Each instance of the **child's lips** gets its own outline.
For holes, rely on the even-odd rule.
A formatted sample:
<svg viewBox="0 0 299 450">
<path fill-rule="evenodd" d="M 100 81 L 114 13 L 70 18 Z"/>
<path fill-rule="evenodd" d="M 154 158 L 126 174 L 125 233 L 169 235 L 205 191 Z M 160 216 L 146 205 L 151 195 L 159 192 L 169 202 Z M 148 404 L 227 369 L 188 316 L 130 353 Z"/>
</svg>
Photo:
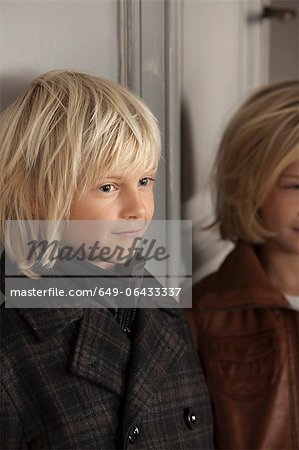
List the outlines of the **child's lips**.
<svg viewBox="0 0 299 450">
<path fill-rule="evenodd" d="M 127 230 L 115 231 L 111 233 L 114 235 L 120 237 L 136 237 L 142 233 L 143 228 L 138 228 L 140 229 L 133 229 Z"/>
</svg>

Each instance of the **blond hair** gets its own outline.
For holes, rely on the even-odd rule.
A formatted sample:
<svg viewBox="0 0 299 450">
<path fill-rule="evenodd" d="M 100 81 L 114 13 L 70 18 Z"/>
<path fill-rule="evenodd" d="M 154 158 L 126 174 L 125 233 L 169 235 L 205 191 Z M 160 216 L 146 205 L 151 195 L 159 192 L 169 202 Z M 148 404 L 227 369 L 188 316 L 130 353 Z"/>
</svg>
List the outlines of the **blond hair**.
<svg viewBox="0 0 299 450">
<path fill-rule="evenodd" d="M 5 220 L 50 220 L 57 221 L 69 219 L 74 193 L 79 189 L 82 194 L 92 187 L 97 180 L 117 168 L 130 168 L 130 170 L 150 170 L 157 165 L 160 155 L 160 136 L 156 121 L 152 114 L 142 101 L 123 87 L 109 81 L 83 73 L 63 70 L 55 70 L 47 73 L 34 80 L 28 88 L 0 117 L 0 165 L 2 172 L 0 182 L 0 237 L 3 242 L 5 229 Z M 6 248 L 13 254 L 13 245 L 6 242 Z M 57 229 L 52 232 L 52 239 L 58 238 Z"/>
<path fill-rule="evenodd" d="M 263 223 L 259 215 L 259 211 L 283 170 L 290 164 L 299 159 L 299 81 L 295 80 L 276 83 L 263 87 L 253 94 L 241 107 L 230 121 L 222 138 L 216 160 L 215 171 L 216 199 L 216 219 L 214 223 L 219 225 L 221 238 L 235 241 L 239 239 L 254 243 L 262 243 L 273 234 Z"/>
</svg>

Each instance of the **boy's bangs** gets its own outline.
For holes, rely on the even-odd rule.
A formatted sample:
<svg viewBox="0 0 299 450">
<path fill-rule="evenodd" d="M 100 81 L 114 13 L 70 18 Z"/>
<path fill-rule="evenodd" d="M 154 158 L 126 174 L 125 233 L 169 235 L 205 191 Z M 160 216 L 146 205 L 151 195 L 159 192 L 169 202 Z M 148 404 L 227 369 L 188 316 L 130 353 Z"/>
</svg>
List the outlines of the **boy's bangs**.
<svg viewBox="0 0 299 450">
<path fill-rule="evenodd" d="M 160 156 L 160 148 L 159 133 L 155 123 L 152 130 L 149 131 L 145 129 L 132 130 L 128 124 L 123 123 L 109 134 L 109 145 L 103 147 L 103 137 L 91 147 L 85 154 L 85 161 L 82 165 L 81 176 L 80 175 L 82 194 L 91 188 L 102 178 L 112 175 L 116 171 L 121 170 L 139 174 L 143 176 L 156 169 Z"/>
</svg>

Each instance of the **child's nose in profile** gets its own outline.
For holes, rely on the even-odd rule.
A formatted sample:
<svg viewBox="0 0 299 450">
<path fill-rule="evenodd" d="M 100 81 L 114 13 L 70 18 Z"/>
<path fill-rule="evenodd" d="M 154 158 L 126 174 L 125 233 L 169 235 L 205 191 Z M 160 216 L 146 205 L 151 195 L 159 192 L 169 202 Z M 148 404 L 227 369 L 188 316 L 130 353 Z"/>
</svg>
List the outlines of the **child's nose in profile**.
<svg viewBox="0 0 299 450">
<path fill-rule="evenodd" d="M 136 189 L 129 189 L 123 197 L 122 203 L 121 214 L 122 218 L 126 219 L 139 218 L 144 218 L 146 214 L 146 206 L 143 198 L 141 193 Z"/>
</svg>

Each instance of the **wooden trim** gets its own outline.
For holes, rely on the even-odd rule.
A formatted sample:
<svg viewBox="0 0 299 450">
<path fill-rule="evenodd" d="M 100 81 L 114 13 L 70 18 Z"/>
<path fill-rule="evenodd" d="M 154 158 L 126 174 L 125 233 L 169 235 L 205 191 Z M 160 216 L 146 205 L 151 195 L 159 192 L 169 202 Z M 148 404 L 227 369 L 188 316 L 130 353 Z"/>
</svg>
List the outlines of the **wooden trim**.
<svg viewBox="0 0 299 450">
<path fill-rule="evenodd" d="M 181 135 L 180 130 L 181 116 L 180 112 L 181 106 L 181 70 L 180 57 L 181 53 L 180 42 L 181 36 L 180 31 L 180 19 L 181 7 L 180 2 L 171 0 L 166 0 L 165 5 L 165 138 L 167 163 L 166 167 L 167 191 L 168 195 L 166 208 L 167 219 L 181 219 L 181 147 L 180 149 Z"/>
<path fill-rule="evenodd" d="M 141 95 L 141 21 L 140 16 L 141 0 L 118 0 L 118 81 L 139 95 Z"/>
<path fill-rule="evenodd" d="M 171 0 L 118 0 L 118 81 L 123 84 L 143 98 L 148 104 L 159 121 L 162 136 L 166 165 L 160 169 L 159 184 L 157 188 L 157 219 L 181 219 L 180 194 L 180 76 L 180 2 Z"/>
<path fill-rule="evenodd" d="M 240 28 L 240 53 L 239 58 L 241 66 L 240 69 L 240 93 L 246 95 L 254 89 L 268 82 L 269 78 L 269 24 L 261 18 L 262 12 L 265 4 L 269 3 L 269 0 L 244 0 L 239 3 L 240 8 L 239 12 Z"/>
</svg>

